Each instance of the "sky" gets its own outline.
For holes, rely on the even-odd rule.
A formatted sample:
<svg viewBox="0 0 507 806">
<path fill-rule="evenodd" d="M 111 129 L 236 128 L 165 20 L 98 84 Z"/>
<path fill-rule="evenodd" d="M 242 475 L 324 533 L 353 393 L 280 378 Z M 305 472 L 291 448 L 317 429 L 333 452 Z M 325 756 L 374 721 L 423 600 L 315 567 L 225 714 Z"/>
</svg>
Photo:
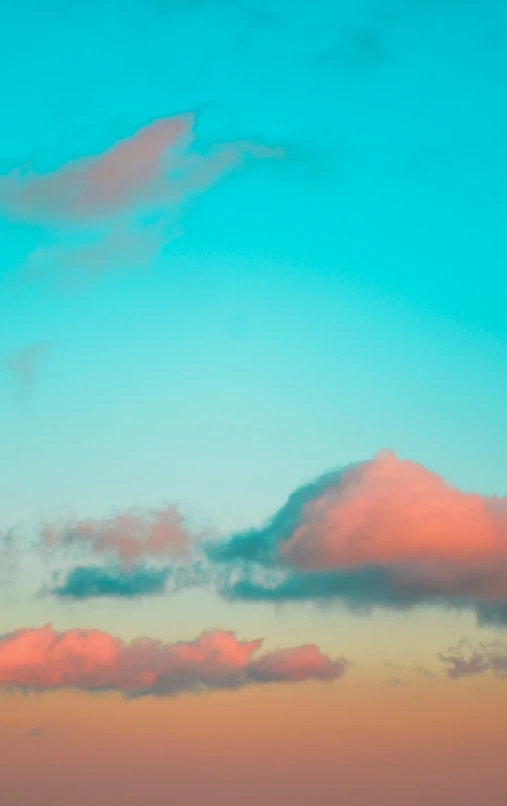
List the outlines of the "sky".
<svg viewBox="0 0 507 806">
<path fill-rule="evenodd" d="M 498 0 L 317 0 L 310 4 L 280 0 L 112 0 L 68 3 L 58 0 L 0 2 L 0 71 L 4 81 L 0 157 L 0 666 L 2 803 L 6 806 L 164 804 L 334 804 L 340 799 L 349 806 L 465 806 L 505 804 L 504 758 L 507 747 L 507 324 L 506 134 L 507 7 Z"/>
</svg>

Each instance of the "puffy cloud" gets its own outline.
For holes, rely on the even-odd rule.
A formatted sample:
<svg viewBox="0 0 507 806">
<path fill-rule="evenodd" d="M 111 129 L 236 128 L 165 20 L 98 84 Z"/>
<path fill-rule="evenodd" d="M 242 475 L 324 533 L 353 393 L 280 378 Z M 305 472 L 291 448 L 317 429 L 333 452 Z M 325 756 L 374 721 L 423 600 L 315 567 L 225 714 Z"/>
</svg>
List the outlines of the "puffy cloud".
<svg viewBox="0 0 507 806">
<path fill-rule="evenodd" d="M 54 525 L 46 525 L 42 531 L 43 540 L 47 548 L 51 550 L 74 547 L 88 550 L 97 555 L 106 555 L 113 556 L 126 563 L 130 563 L 146 558 L 154 558 L 168 556 L 178 557 L 184 555 L 189 549 L 192 539 L 192 535 L 185 525 L 179 512 L 173 506 L 161 510 L 129 511 L 107 519 L 72 521 Z"/>
<path fill-rule="evenodd" d="M 73 629 L 59 633 L 49 624 L 41 628 L 19 630 L 0 637 L 0 685 L 14 688 L 43 691 L 54 689 L 79 689 L 89 691 L 118 691 L 130 697 L 147 696 L 170 696 L 185 692 L 196 692 L 220 689 L 234 689 L 253 684 L 310 680 L 330 681 L 342 677 L 349 663 L 343 658 L 332 660 L 312 645 L 258 654 L 263 640 L 239 641 L 232 632 L 220 631 L 205 632 L 192 642 L 164 643 L 146 637 L 127 642 L 97 630 Z"/>
<path fill-rule="evenodd" d="M 481 643 L 475 647 L 466 638 L 457 646 L 438 656 L 447 665 L 447 676 L 453 679 L 475 676 L 488 671 L 493 672 L 496 676 L 503 677 L 507 676 L 507 644 L 498 642 L 486 644 Z"/>
<path fill-rule="evenodd" d="M 80 600 L 97 597 L 117 597 L 130 599 L 145 596 L 161 594 L 165 591 L 167 582 L 170 572 L 169 568 L 151 568 L 142 566 L 129 569 L 123 569 L 118 566 L 101 567 L 97 566 L 76 566 L 68 572 L 62 584 L 52 589 L 52 593 L 61 598 Z"/>
<path fill-rule="evenodd" d="M 382 452 L 373 459 L 327 475 L 293 493 L 285 505 L 264 527 L 232 536 L 227 542 L 210 544 L 207 549 L 209 558 L 225 567 L 219 581 L 226 596 L 251 600 L 283 601 L 305 599 L 335 599 L 357 608 L 379 605 L 406 607 L 429 601 L 475 607 L 481 621 L 504 621 L 507 605 L 507 499 L 461 492 L 447 484 L 442 478 L 414 462 L 400 460 L 393 452 Z"/>
<path fill-rule="evenodd" d="M 344 472 L 337 483 L 306 504 L 301 520 L 279 549 L 283 560 L 298 568 L 316 570 L 372 565 L 407 566 L 414 564 L 457 564 L 474 568 L 481 564 L 507 558 L 507 499 L 491 498 L 461 492 L 447 485 L 442 478 L 414 462 L 399 460 L 394 453 L 385 452 L 378 455 L 374 460 Z"/>
</svg>

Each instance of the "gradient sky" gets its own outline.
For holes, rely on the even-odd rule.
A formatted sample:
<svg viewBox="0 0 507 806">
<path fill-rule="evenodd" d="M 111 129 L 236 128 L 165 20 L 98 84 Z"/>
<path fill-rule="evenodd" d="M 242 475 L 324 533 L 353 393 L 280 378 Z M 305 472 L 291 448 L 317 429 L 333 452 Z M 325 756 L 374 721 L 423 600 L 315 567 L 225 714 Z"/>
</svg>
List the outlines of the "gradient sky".
<svg viewBox="0 0 507 806">
<path fill-rule="evenodd" d="M 0 2 L 0 75 L 5 76 L 0 140 L 0 634 L 2 802 L 6 806 L 137 803 L 148 796 L 153 804 L 335 804 L 340 796 L 348 806 L 504 805 L 507 745 L 507 500 L 507 250 L 506 135 L 507 7 L 499 0 L 317 0 L 311 4 L 272 0 L 112 0 L 66 3 L 60 0 Z M 309 504 L 289 526 L 269 528 L 269 560 L 237 559 L 237 540 L 264 539 L 261 528 L 299 488 L 318 479 Z M 307 594 L 287 602 L 280 574 L 299 586 L 350 570 L 349 561 L 367 574 L 356 599 Z M 262 659 L 243 658 L 240 644 L 228 647 L 220 661 L 192 641 L 212 630 L 234 631 L 238 642 L 264 639 Z M 236 595 L 236 579 L 269 587 L 271 597 Z M 47 622 L 60 637 L 51 649 L 39 648 Z M 388 576 L 376 594 L 369 583 L 372 565 Z M 269 653 L 316 644 L 321 655 Z M 348 508 L 347 472 L 359 491 L 357 507 Z M 429 471 L 466 495 L 442 493 Z M 96 665 L 115 646 L 111 669 Z M 227 563 L 214 562 L 217 543 L 227 552 Z M 83 639 L 76 629 L 101 631 Z M 372 523 L 356 526 L 365 511 Z"/>
</svg>

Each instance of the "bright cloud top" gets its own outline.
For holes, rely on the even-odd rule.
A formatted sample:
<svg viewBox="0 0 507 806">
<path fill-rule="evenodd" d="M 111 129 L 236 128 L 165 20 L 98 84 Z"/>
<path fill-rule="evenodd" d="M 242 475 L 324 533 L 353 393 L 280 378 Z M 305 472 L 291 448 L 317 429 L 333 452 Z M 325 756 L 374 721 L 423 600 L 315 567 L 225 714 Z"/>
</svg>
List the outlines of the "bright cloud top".
<svg viewBox="0 0 507 806">
<path fill-rule="evenodd" d="M 501 606 L 507 603 L 507 499 L 460 492 L 449 485 L 440 477 L 415 462 L 400 460 L 393 452 L 382 452 L 373 459 L 326 476 L 292 494 L 285 505 L 265 527 L 234 536 L 229 541 L 208 547 L 210 558 L 235 571 L 225 575 L 224 592 L 231 597 L 271 600 L 336 598 L 358 607 L 378 604 L 403 607 L 430 600 L 482 607 L 481 616 L 497 619 L 505 618 Z M 277 570 L 275 577 L 258 572 L 263 569 Z"/>
<path fill-rule="evenodd" d="M 56 689 L 79 689 L 89 691 L 118 691 L 128 696 L 173 696 L 180 693 L 240 688 L 252 684 L 314 680 L 330 681 L 342 677 L 348 662 L 342 658 L 333 660 L 321 653 L 315 645 L 309 645 L 258 654 L 263 640 L 239 641 L 232 632 L 221 631 L 205 632 L 193 641 L 168 644 L 147 638 L 138 638 L 129 643 L 97 630 L 72 629 L 58 634 L 49 623 L 42 628 L 18 630 L 0 638 L 0 684 L 9 687 L 42 691 Z"/>
</svg>

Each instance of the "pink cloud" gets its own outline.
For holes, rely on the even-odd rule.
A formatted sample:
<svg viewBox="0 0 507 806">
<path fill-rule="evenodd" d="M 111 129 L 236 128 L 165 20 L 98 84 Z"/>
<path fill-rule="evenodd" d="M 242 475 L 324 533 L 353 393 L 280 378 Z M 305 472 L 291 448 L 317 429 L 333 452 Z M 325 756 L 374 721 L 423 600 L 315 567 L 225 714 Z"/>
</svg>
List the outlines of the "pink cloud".
<svg viewBox="0 0 507 806">
<path fill-rule="evenodd" d="M 480 644 L 475 647 L 467 640 L 462 640 L 458 646 L 450 649 L 445 653 L 438 656 L 447 666 L 447 676 L 453 679 L 475 676 L 490 671 L 497 676 L 502 677 L 507 676 L 507 643 L 498 643 Z"/>
<path fill-rule="evenodd" d="M 102 154 L 80 158 L 54 171 L 42 174 L 28 174 L 15 171 L 0 179 L 0 204 L 13 214 L 27 220 L 66 222 L 79 225 L 121 214 L 134 208 L 165 204 L 177 204 L 193 193 L 204 190 L 226 172 L 238 166 L 248 154 L 258 158 L 283 157 L 283 149 L 272 149 L 246 141 L 221 144 L 204 156 L 195 152 L 187 153 L 188 147 L 194 138 L 193 132 L 194 114 L 183 114 L 157 120 L 111 146 Z"/>
<path fill-rule="evenodd" d="M 296 682 L 306 680 L 332 680 L 343 676 L 348 663 L 343 659 L 332 660 L 313 646 L 269 652 L 258 656 L 263 640 L 238 641 L 233 632 L 220 631 L 205 632 L 194 641 L 169 644 L 147 638 L 135 639 L 129 643 L 97 630 L 72 629 L 58 634 L 49 623 L 42 628 L 18 630 L 0 638 L 0 685 L 41 691 L 55 689 L 114 690 L 132 696 L 168 696 L 186 692 L 220 689 L 233 689 L 252 684 L 272 682 Z"/>
<path fill-rule="evenodd" d="M 393 572 L 393 582 L 400 588 L 414 589 L 421 588 L 438 593 L 494 599 L 506 598 L 507 589 L 507 499 L 461 492 L 449 485 L 440 477 L 415 462 L 399 460 L 393 452 L 381 452 L 374 459 L 347 470 L 331 485 L 304 506 L 298 523 L 287 540 L 279 544 L 279 555 L 284 564 L 308 571 L 339 570 L 371 566 L 389 567 Z"/>
<path fill-rule="evenodd" d="M 180 514 L 173 506 L 161 510 L 125 512 L 109 519 L 68 522 L 61 525 L 45 526 L 41 532 L 45 546 L 52 550 L 67 547 L 75 547 L 87 549 L 98 555 L 111 555 L 124 562 L 134 562 L 144 558 L 180 557 L 186 554 L 190 548 L 193 539 Z"/>
<path fill-rule="evenodd" d="M 156 120 L 133 134 L 111 145 L 102 153 L 82 157 L 45 173 L 17 169 L 0 178 L 0 208 L 15 218 L 47 226 L 49 236 L 26 259 L 24 266 L 30 277 L 63 272 L 62 280 L 91 277 L 109 268 L 122 268 L 145 265 L 160 254 L 163 245 L 179 234 L 180 223 L 178 219 L 181 206 L 208 189 L 222 176 L 242 166 L 248 157 L 260 159 L 285 157 L 285 150 L 256 144 L 248 140 L 219 143 L 204 153 L 191 147 L 194 140 L 194 115 L 189 113 Z"/>
</svg>

